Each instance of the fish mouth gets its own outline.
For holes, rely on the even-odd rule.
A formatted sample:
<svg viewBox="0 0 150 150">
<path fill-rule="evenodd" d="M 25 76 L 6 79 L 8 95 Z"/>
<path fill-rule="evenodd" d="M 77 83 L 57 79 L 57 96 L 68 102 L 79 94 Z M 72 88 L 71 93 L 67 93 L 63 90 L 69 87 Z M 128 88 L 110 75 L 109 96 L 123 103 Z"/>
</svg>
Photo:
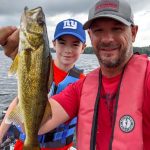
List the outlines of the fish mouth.
<svg viewBox="0 0 150 150">
<path fill-rule="evenodd" d="M 34 13 L 42 11 L 42 7 L 39 6 L 39 7 L 28 10 L 30 9 L 26 6 L 25 5 L 24 11 L 25 13 L 29 11 L 32 13 Z"/>
</svg>

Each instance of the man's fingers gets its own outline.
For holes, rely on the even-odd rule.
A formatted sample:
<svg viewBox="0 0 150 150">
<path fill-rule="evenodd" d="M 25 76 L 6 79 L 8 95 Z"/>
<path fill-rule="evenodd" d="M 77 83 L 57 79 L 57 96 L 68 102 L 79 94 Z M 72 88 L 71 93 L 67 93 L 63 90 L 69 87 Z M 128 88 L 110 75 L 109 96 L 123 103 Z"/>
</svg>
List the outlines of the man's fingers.
<svg viewBox="0 0 150 150">
<path fill-rule="evenodd" d="M 13 60 L 18 51 L 19 37 L 19 29 L 15 31 L 7 38 L 7 42 L 5 46 L 3 46 L 5 55 L 12 58 Z"/>
<path fill-rule="evenodd" d="M 4 44 L 5 46 L 7 42 L 7 38 L 16 30 L 17 30 L 17 28 L 13 26 L 8 26 L 4 27 L 0 27 L 0 45 L 4 46 Z"/>
</svg>

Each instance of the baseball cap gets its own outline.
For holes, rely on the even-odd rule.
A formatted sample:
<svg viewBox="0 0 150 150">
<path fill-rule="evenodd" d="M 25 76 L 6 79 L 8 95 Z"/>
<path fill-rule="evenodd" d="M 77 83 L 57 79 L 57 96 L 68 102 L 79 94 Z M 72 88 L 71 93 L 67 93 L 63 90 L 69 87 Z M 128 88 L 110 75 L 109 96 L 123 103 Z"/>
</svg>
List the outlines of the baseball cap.
<svg viewBox="0 0 150 150">
<path fill-rule="evenodd" d="M 83 28 L 86 29 L 90 28 L 92 22 L 96 19 L 104 17 L 111 18 L 121 22 L 126 25 L 129 26 L 132 24 L 134 24 L 133 15 L 131 7 L 129 3 L 125 0 L 98 0 L 91 8 L 89 11 L 88 21 L 83 25 Z"/>
<path fill-rule="evenodd" d="M 58 23 L 55 30 L 54 36 L 54 40 L 58 39 L 60 36 L 65 35 L 72 35 L 79 39 L 83 44 L 86 40 L 86 36 L 84 28 L 83 30 L 83 26 L 79 21 L 72 19 L 66 19 L 68 20 L 64 20 Z"/>
</svg>

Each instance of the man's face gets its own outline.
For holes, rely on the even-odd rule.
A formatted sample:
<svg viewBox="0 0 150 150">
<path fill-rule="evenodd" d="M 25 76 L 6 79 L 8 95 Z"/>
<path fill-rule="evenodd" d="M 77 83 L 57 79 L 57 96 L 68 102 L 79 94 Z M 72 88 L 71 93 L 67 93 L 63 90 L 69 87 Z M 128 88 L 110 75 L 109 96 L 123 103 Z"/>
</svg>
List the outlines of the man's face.
<svg viewBox="0 0 150 150">
<path fill-rule="evenodd" d="M 94 50 L 97 57 L 100 63 L 100 65 L 102 65 L 105 67 L 111 68 L 113 67 L 117 67 L 122 64 L 126 62 L 131 56 L 133 52 L 132 47 L 132 42 L 134 42 L 136 36 L 137 30 L 137 26 L 127 26 L 115 20 L 107 18 L 100 18 L 102 19 L 98 19 L 93 22 L 90 29 L 89 28 L 89 33 Z"/>
</svg>

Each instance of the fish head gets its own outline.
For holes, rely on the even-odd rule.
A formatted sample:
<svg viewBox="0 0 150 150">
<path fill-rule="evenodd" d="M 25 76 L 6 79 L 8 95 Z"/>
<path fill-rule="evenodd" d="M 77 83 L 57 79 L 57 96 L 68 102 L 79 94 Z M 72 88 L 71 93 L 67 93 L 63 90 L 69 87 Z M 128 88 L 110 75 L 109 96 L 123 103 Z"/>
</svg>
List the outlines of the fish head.
<svg viewBox="0 0 150 150">
<path fill-rule="evenodd" d="M 43 32 L 43 27 L 45 24 L 45 17 L 43 11 L 41 7 L 39 7 L 32 9 L 29 10 L 26 6 L 24 9 L 24 12 L 21 19 L 21 27 L 28 32 L 38 34 L 42 34 Z"/>
<path fill-rule="evenodd" d="M 26 7 L 25 7 L 21 18 L 20 29 L 20 33 L 21 47 L 21 51 L 22 49 L 27 50 L 37 50 L 40 45 L 42 45 L 43 41 L 43 39 L 44 29 L 46 25 L 45 21 L 45 17 L 43 11 L 41 7 L 38 7 L 33 9 L 29 9 Z"/>
</svg>

